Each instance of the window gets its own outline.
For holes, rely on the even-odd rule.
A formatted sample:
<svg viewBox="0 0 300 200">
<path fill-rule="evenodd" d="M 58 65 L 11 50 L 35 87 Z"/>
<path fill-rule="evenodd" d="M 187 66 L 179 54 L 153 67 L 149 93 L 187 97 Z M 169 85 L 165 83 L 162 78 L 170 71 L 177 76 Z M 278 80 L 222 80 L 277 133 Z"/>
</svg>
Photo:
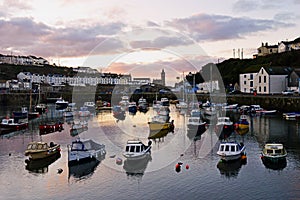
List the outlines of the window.
<svg viewBox="0 0 300 200">
<path fill-rule="evenodd" d="M 250 74 L 250 80 L 253 80 L 253 74 Z"/>
<path fill-rule="evenodd" d="M 259 83 L 261 83 L 261 76 L 259 76 Z"/>
<path fill-rule="evenodd" d="M 264 92 L 266 92 L 266 86 L 264 86 Z"/>
<path fill-rule="evenodd" d="M 234 152 L 235 152 L 235 146 L 231 146 L 231 151 Z"/>
<path fill-rule="evenodd" d="M 259 92 L 261 92 L 261 87 L 259 87 Z"/>
<path fill-rule="evenodd" d="M 224 151 L 224 145 L 221 145 L 220 150 L 220 151 Z"/>
<path fill-rule="evenodd" d="M 266 83 L 266 76 L 264 76 L 264 83 Z"/>
<path fill-rule="evenodd" d="M 273 150 L 268 149 L 267 152 L 268 154 L 272 154 L 273 152 Z"/>
<path fill-rule="evenodd" d="M 140 146 L 136 146 L 136 152 L 140 152 Z"/>
<path fill-rule="evenodd" d="M 246 78 L 246 75 L 244 75 L 244 78 Z"/>
<path fill-rule="evenodd" d="M 225 151 L 229 151 L 229 146 L 227 145 L 226 144 Z"/>
<path fill-rule="evenodd" d="M 130 152 L 134 152 L 135 146 L 131 146 L 130 148 Z"/>
<path fill-rule="evenodd" d="M 250 87 L 253 87 L 253 81 L 250 81 Z"/>
<path fill-rule="evenodd" d="M 124 151 L 128 152 L 129 150 L 129 146 L 126 146 L 126 150 Z"/>
<path fill-rule="evenodd" d="M 244 81 L 244 85 L 248 84 L 246 83 L 248 82 Z"/>
</svg>

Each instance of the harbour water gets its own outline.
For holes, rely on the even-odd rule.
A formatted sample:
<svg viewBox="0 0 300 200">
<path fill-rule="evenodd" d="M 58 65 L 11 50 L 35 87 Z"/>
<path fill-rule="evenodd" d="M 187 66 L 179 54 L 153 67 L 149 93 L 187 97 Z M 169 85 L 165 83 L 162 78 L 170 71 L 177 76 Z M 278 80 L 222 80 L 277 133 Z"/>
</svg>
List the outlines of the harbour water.
<svg viewBox="0 0 300 200">
<path fill-rule="evenodd" d="M 280 114 L 273 116 L 259 116 L 248 118 L 250 122 L 250 131 L 242 137 L 233 133 L 229 140 L 240 140 L 246 145 L 247 162 L 222 163 L 216 153 L 220 142 L 215 134 L 213 124 L 196 140 L 187 133 L 186 124 L 186 116 L 178 112 L 175 107 L 171 106 L 171 118 L 175 123 L 175 130 L 160 139 L 153 140 L 151 156 L 139 163 L 128 163 L 121 154 L 128 139 L 138 138 L 147 144 L 149 134 L 148 121 L 156 112 L 151 109 L 145 113 L 141 112 L 131 115 L 127 112 L 125 119 L 115 119 L 110 111 L 104 111 L 83 120 L 88 120 L 88 129 L 78 135 L 83 139 L 90 139 L 105 144 L 106 154 L 104 159 L 75 166 L 69 167 L 67 157 L 68 146 L 77 136 L 70 136 L 70 124 L 73 119 L 64 119 L 61 112 L 50 107 L 48 114 L 30 122 L 29 129 L 24 131 L 1 135 L 0 142 L 0 199 L 121 199 L 300 199 L 300 121 L 295 120 L 289 121 L 284 120 Z M 54 142 L 61 145 L 61 156 L 50 161 L 46 165 L 28 166 L 24 154 L 27 144 L 32 141 Z M 284 144 L 288 153 L 286 165 L 277 168 L 273 166 L 265 166 L 262 162 L 260 155 L 264 143 L 269 141 L 280 142 Z M 49 118 L 64 121 L 64 131 L 40 135 L 38 128 L 39 120 Z M 238 113 L 230 111 L 225 115 L 230 116 L 232 120 L 238 120 Z M 175 172 L 175 166 L 178 162 L 182 162 L 181 172 Z M 3 108 L 0 114 L 4 117 L 9 109 Z M 122 158 L 122 163 L 116 163 L 116 158 Z M 58 173 L 58 169 L 62 169 L 62 173 Z"/>
</svg>

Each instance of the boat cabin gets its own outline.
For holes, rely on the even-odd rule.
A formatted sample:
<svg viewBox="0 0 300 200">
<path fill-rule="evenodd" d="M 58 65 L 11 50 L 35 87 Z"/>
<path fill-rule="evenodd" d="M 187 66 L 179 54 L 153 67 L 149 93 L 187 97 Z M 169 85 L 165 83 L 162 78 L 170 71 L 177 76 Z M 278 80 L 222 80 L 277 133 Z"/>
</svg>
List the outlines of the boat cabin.
<svg viewBox="0 0 300 200">
<path fill-rule="evenodd" d="M 225 144 L 220 144 L 219 149 L 220 152 L 237 152 L 241 150 L 244 145 L 243 144 L 242 142 L 241 144 L 235 143 L 223 143 Z"/>
<path fill-rule="evenodd" d="M 148 148 L 148 146 L 144 145 L 141 141 L 137 140 L 129 140 L 126 145 L 125 150 L 125 152 L 135 153 L 139 153 L 142 152 Z"/>
<path fill-rule="evenodd" d="M 11 125 L 15 123 L 14 120 L 15 119 L 10 118 L 12 119 L 2 119 L 2 123 L 0 124 L 10 125 L 11 123 Z"/>
<path fill-rule="evenodd" d="M 265 147 L 266 153 L 271 155 L 275 155 L 284 154 L 285 152 L 284 148 L 282 144 L 266 144 Z"/>
</svg>

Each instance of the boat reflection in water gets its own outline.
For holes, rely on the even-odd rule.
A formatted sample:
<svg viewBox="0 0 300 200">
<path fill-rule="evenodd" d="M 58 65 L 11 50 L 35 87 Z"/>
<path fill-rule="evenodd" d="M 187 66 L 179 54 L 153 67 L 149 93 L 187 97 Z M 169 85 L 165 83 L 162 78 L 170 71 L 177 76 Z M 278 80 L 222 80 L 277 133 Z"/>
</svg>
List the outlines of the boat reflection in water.
<svg viewBox="0 0 300 200">
<path fill-rule="evenodd" d="M 194 141 L 199 140 L 201 139 L 201 135 L 208 129 L 205 128 L 198 128 L 197 130 L 193 129 L 187 130 L 187 135 L 189 139 L 194 140 Z"/>
<path fill-rule="evenodd" d="M 82 162 L 67 166 L 69 167 L 69 178 L 72 177 L 73 177 L 76 179 L 85 179 L 91 177 L 97 167 L 105 157 L 101 157 L 98 159 L 92 160 L 84 162 Z"/>
<path fill-rule="evenodd" d="M 161 129 L 163 130 L 154 131 L 150 131 L 149 134 L 148 139 L 155 139 L 153 140 L 157 139 L 164 138 L 170 131 L 166 129 Z"/>
<path fill-rule="evenodd" d="M 126 172 L 127 176 L 138 177 L 142 177 L 146 169 L 148 164 L 152 159 L 152 158 L 150 154 L 147 154 L 146 157 L 139 159 L 136 160 L 126 159 L 124 162 L 123 168 Z"/>
<path fill-rule="evenodd" d="M 287 162 L 286 158 L 279 160 L 276 162 L 269 161 L 269 160 L 262 157 L 261 159 L 264 165 L 267 169 L 278 170 L 282 170 L 287 166 Z"/>
<path fill-rule="evenodd" d="M 54 154 L 51 156 L 41 159 L 36 160 L 28 159 L 25 160 L 26 165 L 25 169 L 31 172 L 38 173 L 47 173 L 49 165 L 53 163 L 61 157 L 61 155 L 59 151 L 58 153 Z"/>
<path fill-rule="evenodd" d="M 219 170 L 221 175 L 222 175 L 228 178 L 235 178 L 237 177 L 240 170 L 242 166 L 246 164 L 246 161 L 241 159 L 237 159 L 239 160 L 229 161 L 231 162 L 225 162 L 221 160 L 218 162 L 217 167 Z"/>
</svg>

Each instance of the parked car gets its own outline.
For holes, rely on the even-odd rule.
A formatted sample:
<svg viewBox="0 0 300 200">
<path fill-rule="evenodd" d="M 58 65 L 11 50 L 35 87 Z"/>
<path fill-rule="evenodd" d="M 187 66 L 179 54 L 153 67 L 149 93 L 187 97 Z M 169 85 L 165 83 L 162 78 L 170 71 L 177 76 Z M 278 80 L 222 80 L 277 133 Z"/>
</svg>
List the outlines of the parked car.
<svg viewBox="0 0 300 200">
<path fill-rule="evenodd" d="M 283 93 L 281 94 L 286 95 L 293 95 L 295 92 L 292 90 L 286 90 L 281 92 Z"/>
</svg>

